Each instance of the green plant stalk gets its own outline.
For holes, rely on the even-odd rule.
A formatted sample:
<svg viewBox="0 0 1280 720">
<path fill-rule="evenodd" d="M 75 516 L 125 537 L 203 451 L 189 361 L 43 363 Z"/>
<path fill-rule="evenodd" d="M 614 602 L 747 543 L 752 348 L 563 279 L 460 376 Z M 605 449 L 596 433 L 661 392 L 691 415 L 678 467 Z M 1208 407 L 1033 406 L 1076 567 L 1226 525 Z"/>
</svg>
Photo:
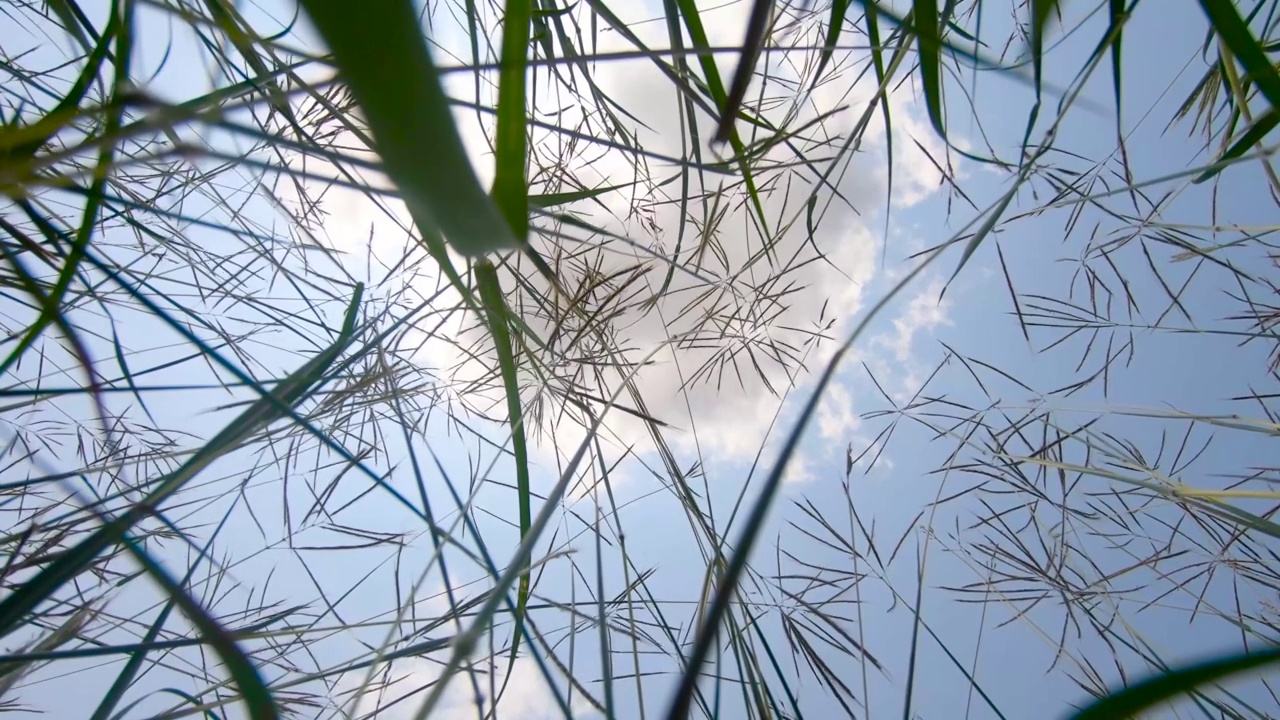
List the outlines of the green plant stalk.
<svg viewBox="0 0 1280 720">
<path fill-rule="evenodd" d="M 507 0 L 503 20 L 503 38 L 499 76 L 495 149 L 495 174 L 492 197 L 519 245 L 527 246 L 530 205 L 526 175 L 527 154 L 526 79 L 532 9 L 530 0 Z M 480 260 L 474 267 L 477 288 L 496 350 L 506 398 L 516 468 L 520 540 L 524 540 L 529 530 L 531 519 L 528 456 L 509 315 L 496 269 L 488 260 Z M 518 654 L 529 593 L 530 576 L 526 572 L 519 579 L 510 658 L 513 663 Z"/>
<path fill-rule="evenodd" d="M 495 344 L 506 397 L 516 471 L 520 536 L 522 542 L 528 536 L 531 523 L 531 505 L 527 446 L 512 342 L 510 337 L 507 307 L 503 298 L 501 285 L 493 265 L 488 260 L 480 260 L 474 266 L 476 282 L 490 332 Z M 527 571 L 520 575 L 517 596 L 514 638 L 512 644 L 512 657 L 517 653 L 529 592 L 529 575 Z"/>
</svg>

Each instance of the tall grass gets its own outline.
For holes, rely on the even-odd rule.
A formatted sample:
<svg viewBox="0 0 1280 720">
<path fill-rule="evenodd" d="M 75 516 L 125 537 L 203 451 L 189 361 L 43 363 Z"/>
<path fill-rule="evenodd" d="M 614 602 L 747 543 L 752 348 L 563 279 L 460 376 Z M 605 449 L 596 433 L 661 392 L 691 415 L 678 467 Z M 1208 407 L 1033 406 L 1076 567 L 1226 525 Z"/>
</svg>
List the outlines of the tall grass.
<svg viewBox="0 0 1280 720">
<path fill-rule="evenodd" d="M 727 11 L 689 0 L 631 3 L 480 0 L 246 5 L 215 1 L 8 2 L 3 54 L 0 478 L 2 535 L 0 708 L 89 717 L 428 717 L 432 716 L 781 717 L 939 713 L 1005 717 L 1015 696 L 992 639 L 1016 630 L 1051 649 L 1048 675 L 1077 693 L 1044 713 L 1123 718 L 1148 708 L 1209 717 L 1268 717 L 1280 706 L 1269 680 L 1236 677 L 1273 666 L 1280 627 L 1276 470 L 1269 454 L 1279 362 L 1273 215 L 1280 187 L 1270 160 L 1280 104 L 1275 3 L 1199 0 L 1205 43 L 1187 66 L 1157 80 L 1176 96 L 1162 132 L 1197 137 L 1166 176 L 1143 176 L 1129 156 L 1135 133 L 1159 134 L 1134 105 L 1156 81 L 1127 76 L 1125 33 L 1161 19 L 1152 2 L 751 2 Z M 938 365 L 906 391 L 875 362 L 873 337 L 925 278 L 942 278 L 951 297 L 985 269 L 1001 296 L 983 318 L 1028 348 L 942 346 Z M 1125 391 L 1144 382 L 1126 367 L 1146 345 L 1165 353 L 1228 350 L 1257 362 L 1203 407 L 1132 406 Z M 836 388 L 858 368 L 867 389 L 842 467 L 794 490 L 783 487 Z M 752 452 L 717 452 L 703 418 L 744 398 L 768 398 L 775 413 Z M 903 157 L 913 153 L 941 179 L 939 227 L 912 227 Z M 1150 617 L 1211 629 L 1219 657 L 1165 652 Z M 871 499 L 899 451 L 936 469 L 891 504 Z M 1071 265 L 1063 285 L 1027 275 L 1052 245 L 1013 242 L 1017 232 L 1049 233 Z M 661 79 L 668 115 L 646 108 L 621 67 L 641 67 Z M 1079 123 L 1104 123 L 1112 144 L 1091 157 L 1068 142 Z M 849 189 L 882 174 L 875 208 L 854 207 Z M 989 106 L 988 81 L 1013 86 L 1026 107 Z M 871 280 L 866 298 L 813 296 Z M 976 640 L 962 644 L 949 624 L 976 618 Z M 741 19 L 742 36 L 717 44 L 727 15 Z M 1226 198 L 1245 183 L 1255 191 L 1245 207 Z M 874 244 L 845 229 L 884 228 Z"/>
</svg>

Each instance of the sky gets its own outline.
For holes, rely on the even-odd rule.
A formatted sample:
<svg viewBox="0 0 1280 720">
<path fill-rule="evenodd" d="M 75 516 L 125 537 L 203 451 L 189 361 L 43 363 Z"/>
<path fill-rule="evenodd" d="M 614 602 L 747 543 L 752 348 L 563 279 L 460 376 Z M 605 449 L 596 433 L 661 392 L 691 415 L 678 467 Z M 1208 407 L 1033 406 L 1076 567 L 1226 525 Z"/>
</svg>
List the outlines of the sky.
<svg viewBox="0 0 1280 720">
<path fill-rule="evenodd" d="M 1110 655 L 1096 632 L 1067 623 L 1056 598 L 1023 612 L 1013 583 L 984 587 L 984 566 L 1012 568 L 1020 551 L 1043 559 L 1064 532 L 1093 553 L 1053 556 L 1083 583 L 1158 551 L 1206 552 L 1140 538 L 1118 547 L 1097 530 L 1108 520 L 1062 524 L 1000 491 L 999 480 L 958 469 L 940 473 L 960 438 L 986 440 L 964 417 L 982 409 L 996 428 L 1025 412 L 1034 418 L 1004 452 L 1031 455 L 1036 433 L 1080 426 L 1105 408 L 1146 410 L 1107 415 L 1091 428 L 1100 443 L 1130 438 L 1148 460 L 1189 433 L 1188 447 L 1212 441 L 1178 477 L 1192 486 L 1220 487 L 1222 474 L 1271 465 L 1266 435 L 1149 415 L 1174 409 L 1206 415 L 1259 414 L 1232 397 L 1269 389 L 1268 347 L 1220 334 L 1139 330 L 1107 380 L 1070 395 L 1050 392 L 1086 374 L 1131 336 L 1125 329 L 1073 336 L 1047 353 L 1059 331 L 1018 327 L 1010 285 L 1028 314 L 1042 297 L 1088 296 L 1082 269 L 1105 265 L 1082 251 L 1128 225 L 1092 205 L 1069 233 L 1072 206 L 1021 218 L 1054 192 L 1040 181 L 1020 190 L 1004 222 L 953 279 L 960 255 L 954 247 L 921 273 L 869 327 L 840 366 L 800 444 L 755 556 L 758 573 L 748 596 L 764 610 L 760 632 L 785 648 L 781 618 L 801 613 L 797 602 L 760 581 L 764 576 L 841 616 L 884 670 L 823 646 L 823 655 L 865 705 L 856 716 L 903 715 L 920 562 L 927 571 L 918 615 L 941 642 L 921 638 L 911 698 L 915 717 L 992 716 L 963 676 L 969 671 L 1005 717 L 1059 716 L 1084 694 L 1067 676 L 1075 657 Z M 850 205 L 832 203 L 811 236 L 793 229 L 781 247 L 800 256 L 817 246 L 829 261 L 801 264 L 787 274 L 800 287 L 767 330 L 799 347 L 818 328 L 830 339 L 805 351 L 803 373 L 778 365 L 681 388 L 718 347 L 669 348 L 669 337 L 692 328 L 689 312 L 732 297 L 696 297 L 699 279 L 674 272 L 672 294 L 651 308 L 632 308 L 617 321 L 632 356 L 653 358 L 637 376 L 647 413 L 671 425 L 670 443 L 717 532 L 736 538 L 744 502 L 750 502 L 836 345 L 916 263 L 912 256 L 958 235 L 1009 187 L 1009 173 L 949 153 L 957 184 L 970 200 L 949 193 L 933 161 L 949 156 L 918 102 L 914 74 L 891 95 L 894 152 L 891 204 L 884 128 L 877 117 L 836 184 Z M 319 627 L 389 619 L 417 581 L 415 613 L 426 618 L 449 607 L 430 541 L 421 519 L 357 472 L 334 477 L 333 456 L 300 439 L 291 458 L 243 452 L 210 469 L 179 515 L 204 527 L 228 517 L 216 560 L 232 571 L 205 599 L 224 610 L 260 595 L 284 608 L 306 601 Z M 601 439 L 614 497 L 576 486 L 550 527 L 537 599 L 582 602 L 618 593 L 641 571 L 681 635 L 655 641 L 642 662 L 645 713 L 662 712 L 706 576 L 705 559 L 641 422 L 614 412 Z M 369 460 L 404 497 L 417 499 L 416 462 L 435 508 L 452 507 L 442 475 L 475 494 L 477 522 L 497 563 L 515 546 L 510 461 L 491 447 L 509 440 L 498 424 L 472 418 L 477 434 L 418 407 L 461 401 L 444 388 L 483 376 L 457 345 L 479 337 L 472 318 L 440 314 L 441 341 L 414 330 L 401 339 L 425 374 L 423 395 L 409 404 L 418 434 L 338 438 L 349 446 L 377 448 Z M 1206 162 L 1202 141 L 1167 121 L 1200 77 L 1204 21 L 1195 3 L 1140 4 L 1125 34 L 1122 122 L 1134 179 L 1161 178 Z M 324 194 L 325 217 L 307 229 L 340 254 L 313 260 L 331 276 L 368 280 L 373 303 L 396 300 L 394 315 L 435 294 L 441 282 L 428 262 L 389 270 L 406 249 L 403 210 L 380 211 L 363 197 L 335 187 Z M 1113 638 L 1143 638 L 1168 661 L 1239 647 L 1240 630 L 1210 610 L 1236 601 L 1229 582 L 1210 575 L 1162 597 L 1159 572 L 1119 574 L 1126 625 Z M 1161 279 L 1146 271 L 1147 256 L 1172 256 L 1168 247 L 1140 240 L 1114 249 L 1140 303 L 1133 323 L 1185 330 L 1225 327 L 1239 309 L 1230 275 L 1196 259 L 1160 266 L 1192 317 L 1166 311 Z M 1122 193 L 1104 202 L 1142 216 L 1157 202 L 1146 229 L 1172 223 L 1270 226 L 1275 208 L 1258 165 L 1228 170 L 1217 187 L 1178 180 L 1152 185 L 1135 212 Z M 948 79 L 952 143 L 965 151 L 1016 157 L 1034 98 L 1026 82 L 985 70 L 969 88 Z M 335 292 L 313 311 L 268 273 L 244 273 L 246 295 L 302 317 L 247 341 L 237 362 L 263 376 L 287 372 L 338 323 L 345 299 Z M 674 90 L 647 60 L 598 63 L 591 75 L 628 113 L 624 122 L 651 154 L 680 156 L 688 152 Z M 1057 133 L 1062 166 L 1084 173 L 1116 147 L 1111 78 L 1105 65 L 1093 74 Z M 670 249 L 680 218 L 677 189 L 615 192 L 576 207 L 612 232 Z M 207 63 L 199 46 L 151 9 L 137 67 L 164 67 L 145 87 L 174 101 L 201 91 Z M 140 424 L 181 428 L 193 444 L 230 421 L 247 392 L 154 393 L 147 406 L 126 409 Z M 1092 5 L 1065 3 L 1068 12 L 1044 73 L 1045 105 L 1032 137 L 1045 133 L 1055 104 L 1106 26 Z M 153 317 L 124 311 L 98 321 L 137 348 L 128 362 L 156 367 L 190 349 Z M 586 434 L 551 405 L 534 444 L 534 490 L 548 490 Z M 530 616 L 586 677 L 599 677 L 598 631 L 550 606 Z M 760 247 L 739 188 L 729 188 L 719 230 L 724 256 L 707 260 L 706 273 L 730 273 Z M 833 137 L 852 128 L 875 87 L 868 78 L 851 84 L 847 73 L 792 108 L 802 119 L 843 104 L 851 107 L 822 126 Z M 517 663 L 500 715 L 525 720 L 561 714 L 533 657 Z M 561 172 L 598 185 L 635 179 L 621 153 L 595 152 L 588 144 L 565 151 Z M 312 643 L 316 668 L 385 643 L 387 627 L 370 624 Z M 30 701 L 69 715 L 78 708 L 62 692 L 71 663 L 56 663 L 32 678 Z M 470 52 L 448 5 L 431 16 L 438 63 L 449 66 Z M 747 10 L 740 2 L 705 12 L 711 45 L 732 45 L 740 40 Z M 345 542 L 326 524 L 402 535 L 407 543 L 315 554 L 308 548 Z M 492 128 L 461 107 L 455 113 L 482 182 L 493 173 L 483 137 Z M 622 20 L 650 46 L 662 46 L 666 32 L 657 4 L 634 3 Z M 374 710 L 374 699 L 352 700 L 359 672 L 338 679 L 319 718 Z M 803 710 L 814 717 L 841 711 L 834 697 L 795 662 Z M 228 312 L 191 294 L 192 327 L 249 327 L 240 309 Z M 472 597 L 485 582 L 484 564 L 450 551 L 452 589 Z M 532 116 L 567 125 L 585 119 L 569 97 L 546 90 Z M 148 692 L 175 680 L 159 670 L 137 690 L 139 718 L 176 702 Z M 458 678 L 443 698 L 443 717 L 474 717 L 467 680 Z M 1025 525 L 1040 548 L 1020 548 L 989 518 L 995 507 Z M 633 678 L 617 676 L 612 683 L 620 718 L 642 716 Z M 435 679 L 439 666 L 420 658 L 396 662 L 407 690 Z M 1072 502 L 1085 507 L 1112 484 L 1105 478 L 1072 475 Z M 863 554 L 856 560 L 823 544 L 818 513 Z M 733 331 L 752 338 L 751 311 L 769 311 L 769 298 L 758 295 L 739 306 Z M 778 190 L 764 199 L 769 217 L 798 216 L 794 195 Z M 111 607 L 147 608 L 155 591 L 130 583 Z M 848 510 L 870 525 L 879 553 L 896 559 L 879 569 Z M 0 413 L 7 438 L 41 419 L 23 410 Z M 612 243 L 598 253 L 601 273 L 633 262 Z M 1011 16 L 993 9 L 982 16 L 990 38 L 1007 34 Z M 454 98 L 475 98 L 470 76 L 452 72 L 445 85 Z M 115 670 L 104 665 L 75 675 L 85 687 L 110 684 Z M 966 586 L 1005 596 L 990 605 L 958 603 Z M 266 28 L 279 8 L 245 5 L 240 11 Z M 535 152 L 563 152 L 554 133 L 534 131 Z M 245 213 L 275 232 L 270 206 L 255 200 Z M 500 414 L 497 393 L 471 395 L 472 409 Z M 1060 464 L 1087 463 L 1077 439 L 1066 439 Z M 194 226 L 212 256 L 235 243 Z M 319 495 L 343 510 L 328 520 L 307 512 Z M 247 140 L 208 130 L 199 140 L 223 149 Z M 1278 600 L 1256 582 L 1244 587 L 1246 605 Z M 184 201 L 187 215 L 219 212 L 209 196 Z M 87 405 L 70 401 L 39 412 L 86 417 Z M 1131 650 L 1119 650 L 1130 678 L 1149 669 Z M 385 709 L 379 717 L 413 717 L 414 697 Z M 576 717 L 593 717 L 595 710 L 560 685 Z M 150 376 L 190 384 L 192 364 Z M 162 550 L 174 567 L 185 567 L 192 552 L 179 546 Z M 629 46 L 615 33 L 602 33 L 600 52 Z M 862 54 L 837 53 L 835 67 L 860 68 Z M 965 89 L 972 93 L 980 123 L 966 123 Z M 983 51 L 1013 61 L 1021 49 L 992 46 Z M 727 692 L 723 716 L 746 717 Z M 1113 158 L 1094 191 L 1116 182 Z M 598 521 L 609 526 L 602 547 L 589 530 Z M 368 427 L 396 428 L 390 409 Z M 1245 248 L 1238 257 L 1260 265 L 1265 255 Z M 716 61 L 727 79 L 735 60 L 723 54 Z M 46 369 L 15 369 L 19 384 Z M 1256 700 L 1266 690 L 1249 684 L 1238 691 Z M 1114 684 L 1121 671 L 1109 665 L 1100 680 Z M 15 48 L 33 36 L 9 30 Z M 432 638 L 454 631 L 423 624 Z M 220 490 L 242 479 L 246 492 Z M 905 415 L 877 414 L 907 404 Z M 622 534 L 631 564 L 621 563 Z M 303 262 L 281 249 L 281 262 Z"/>
</svg>

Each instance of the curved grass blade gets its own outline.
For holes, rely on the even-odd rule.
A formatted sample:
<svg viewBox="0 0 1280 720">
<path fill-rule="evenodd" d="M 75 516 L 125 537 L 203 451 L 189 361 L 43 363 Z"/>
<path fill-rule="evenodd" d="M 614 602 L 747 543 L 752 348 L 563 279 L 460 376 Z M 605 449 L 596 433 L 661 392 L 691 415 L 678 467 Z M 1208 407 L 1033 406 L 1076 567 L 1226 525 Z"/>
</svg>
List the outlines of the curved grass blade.
<svg viewBox="0 0 1280 720">
<path fill-rule="evenodd" d="M 746 156 L 744 144 L 731 121 L 729 125 L 730 132 L 727 139 L 734 154 L 755 214 L 762 230 L 762 236 L 769 236 L 769 226 L 754 174 Z M 712 55 L 699 53 L 698 59 L 704 75 L 704 81 L 721 116 L 735 117 L 741 108 L 730 115 L 724 111 L 728 104 L 728 96 L 724 89 L 717 65 Z M 705 49 L 710 47 L 697 5 L 693 0 L 676 0 L 693 49 Z"/>
<path fill-rule="evenodd" d="M 639 181 L 632 181 L 593 189 L 529 195 L 528 202 L 531 208 L 548 209 L 560 205 L 568 204 L 588 199 L 593 199 L 611 192 L 628 188 L 637 185 Z"/>
<path fill-rule="evenodd" d="M 1247 79 L 1255 84 L 1274 109 L 1280 110 L 1280 74 L 1270 60 L 1233 3 L 1228 0 L 1200 0 L 1200 4 L 1208 17 L 1215 30 L 1247 72 Z"/>
<path fill-rule="evenodd" d="M 727 141 L 733 132 L 734 121 L 741 107 L 755 69 L 756 63 L 767 39 L 767 28 L 773 9 L 773 0 L 755 0 L 749 20 L 734 77 L 725 101 L 722 105 L 718 127 L 714 138 L 715 142 L 722 143 Z"/>
<path fill-rule="evenodd" d="M 1072 716 L 1070 720 L 1126 720 L 1141 712 L 1191 691 L 1200 686 L 1251 670 L 1255 670 L 1280 661 L 1280 648 L 1270 648 L 1265 650 L 1227 655 L 1159 674 L 1098 700 Z"/>
<path fill-rule="evenodd" d="M 1123 28 L 1129 16 L 1130 10 L 1125 8 L 1125 0 L 1108 0 L 1109 20 L 1109 27 L 1106 41 L 1110 45 L 1112 65 L 1112 76 L 1117 118 L 1117 132 L 1120 132 L 1120 119 L 1122 103 L 1122 50 Z"/>
<path fill-rule="evenodd" d="M 488 326 L 496 347 L 499 367 L 507 400 L 508 414 L 516 471 L 520 536 L 523 542 L 529 532 L 531 521 L 531 505 L 527 446 L 515 362 L 510 334 L 507 308 L 495 267 L 485 259 L 475 263 L 475 273 L 478 292 L 485 312 Z M 514 621 L 515 625 L 511 653 L 514 658 L 518 650 L 529 593 L 529 573 L 520 575 Z"/>
<path fill-rule="evenodd" d="M 810 88 L 812 90 L 821 79 L 822 73 L 830 61 L 842 32 L 844 22 L 851 0 L 833 0 L 824 45 L 820 55 Z M 870 40 L 871 50 L 879 66 L 880 50 L 874 39 Z M 867 10 L 873 12 L 870 5 Z"/>
<path fill-rule="evenodd" d="M 0 365 L 0 374 L 9 369 L 35 341 L 50 324 L 62 323 L 63 301 L 91 242 L 103 200 L 107 177 L 115 158 L 115 143 L 107 143 L 99 151 L 90 189 L 87 194 L 81 222 L 54 287 L 49 294 L 50 303 L 46 305 L 11 353 Z M 112 97 L 117 100 L 129 90 L 129 63 L 133 42 L 133 2 L 114 0 L 111 5 L 107 29 L 99 45 L 103 53 L 109 40 L 114 39 L 116 49 Z M 50 136 L 29 138 L 27 144 L 21 144 L 14 149 L 34 154 L 70 117 L 59 121 L 55 116 L 53 128 L 42 128 L 40 132 L 50 132 Z M 116 102 L 117 107 L 106 113 L 103 135 L 112 138 L 122 125 L 123 106 Z M 80 101 L 77 97 L 63 112 L 75 113 Z M 84 86 L 78 89 L 80 93 L 85 92 L 92 78 L 82 75 Z M 93 383 L 94 372 L 92 367 L 84 367 Z"/>
<path fill-rule="evenodd" d="M 1032 0 L 1031 6 L 1032 12 L 1032 30 L 1031 41 L 1033 50 L 1033 61 L 1042 63 L 1043 44 L 1045 29 L 1051 16 L 1056 12 L 1060 0 Z"/>
<path fill-rule="evenodd" d="M 133 684 L 150 648 L 156 641 L 173 609 L 178 603 L 177 599 L 172 595 L 148 629 L 138 648 L 133 651 L 110 688 L 103 696 L 90 720 L 108 720 L 124 695 Z M 178 586 L 180 588 L 190 583 L 202 560 L 208 557 L 215 540 L 220 534 L 231 516 L 232 511 L 235 507 L 234 502 L 224 514 L 216 529 L 210 535 L 200 552 L 190 566 Z"/>
<path fill-rule="evenodd" d="M 881 111 L 885 128 L 889 129 L 884 135 L 886 159 L 885 165 L 886 181 L 886 195 L 884 240 L 881 245 L 881 265 L 883 268 L 887 255 L 887 245 L 889 236 L 889 224 L 892 217 L 892 204 L 894 181 L 894 153 L 891 111 L 889 102 L 878 102 Z M 864 17 L 877 88 L 886 86 L 886 73 L 877 8 L 875 3 L 865 3 L 864 8 Z"/>
<path fill-rule="evenodd" d="M 58 18 L 64 30 L 73 37 L 86 52 L 90 52 L 92 45 L 89 41 L 85 31 L 93 35 L 95 42 L 100 38 L 75 0 L 47 0 L 46 4 Z"/>
<path fill-rule="evenodd" d="M 1232 162 L 1244 155 L 1256 146 L 1280 124 L 1280 112 L 1276 109 L 1270 109 L 1249 128 L 1221 157 L 1218 161 L 1195 178 L 1193 182 L 1197 184 L 1202 183 L 1216 176 Z"/>
<path fill-rule="evenodd" d="M 125 537 L 123 544 L 148 573 L 164 590 L 192 623 L 216 653 L 240 691 L 241 697 L 251 720 L 278 720 L 279 714 L 275 703 L 258 670 L 236 643 L 207 611 L 197 602 L 157 563 L 130 538 Z"/>
<path fill-rule="evenodd" d="M 1030 5 L 1031 10 L 1030 50 L 1033 73 L 1034 102 L 1029 112 L 1022 143 L 1021 156 L 1025 158 L 1028 154 L 1028 147 L 1041 109 L 1042 95 L 1041 91 L 1044 62 L 1044 35 L 1049 19 L 1055 12 L 1058 0 L 1032 0 Z"/>
<path fill-rule="evenodd" d="M 1280 74 L 1266 56 L 1265 51 L 1249 29 L 1248 23 L 1239 13 L 1233 3 L 1223 0 L 1200 0 L 1200 4 L 1211 23 L 1215 31 L 1247 72 L 1246 81 L 1252 81 L 1271 105 L 1270 109 L 1251 126 L 1221 157 L 1219 162 L 1234 160 L 1259 143 L 1280 123 Z M 1193 182 L 1202 183 L 1217 175 L 1223 169 L 1221 165 L 1204 171 Z"/>
<path fill-rule="evenodd" d="M 79 76 L 53 109 L 37 121 L 26 126 L 7 125 L 0 129 L 0 153 L 6 163 L 29 160 L 58 132 L 75 118 L 80 109 L 80 105 L 100 71 L 104 60 L 107 56 L 109 45 L 116 35 L 119 25 L 119 13 L 113 11 L 103 34 L 93 47 Z"/>
<path fill-rule="evenodd" d="M 502 51 L 499 78 L 495 151 L 495 177 L 492 194 L 509 227 L 521 244 L 526 244 L 530 209 L 526 172 L 527 153 L 526 76 L 532 9 L 530 0 L 508 0 L 505 7 Z M 531 523 L 530 489 L 527 445 L 509 320 L 500 282 L 493 264 L 483 259 L 474 267 L 478 293 L 495 346 L 506 398 L 516 472 L 520 539 L 524 540 Z M 512 662 L 518 657 L 530 588 L 530 575 L 521 574 L 518 586 L 510 657 Z"/>
<path fill-rule="evenodd" d="M 410 0 L 370 0 L 358 3 L 305 0 L 301 3 L 331 49 L 337 67 L 364 113 L 380 157 L 419 227 L 439 228 L 454 251 L 474 258 L 496 250 L 517 248 L 518 242 L 493 199 L 483 190 L 466 153 Z"/>
<path fill-rule="evenodd" d="M 176 696 L 196 709 L 202 708 L 204 704 L 191 694 L 176 688 L 169 687 L 156 690 L 157 694 L 168 694 Z M 128 716 L 128 712 L 148 698 L 143 697 L 129 704 L 113 717 L 112 720 L 118 720 Z M 207 720 L 223 720 L 211 707 L 198 711 Z"/>
</svg>

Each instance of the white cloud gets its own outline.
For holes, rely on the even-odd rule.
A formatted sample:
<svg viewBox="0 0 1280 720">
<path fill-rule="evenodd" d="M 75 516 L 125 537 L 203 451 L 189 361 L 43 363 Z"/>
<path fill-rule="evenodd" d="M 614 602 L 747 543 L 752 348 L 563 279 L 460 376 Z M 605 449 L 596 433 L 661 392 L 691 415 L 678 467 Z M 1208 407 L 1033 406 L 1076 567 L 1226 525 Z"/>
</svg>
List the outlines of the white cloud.
<svg viewBox="0 0 1280 720">
<path fill-rule="evenodd" d="M 854 408 L 854 402 L 848 387 L 838 382 L 833 382 L 827 389 L 817 411 L 820 434 L 824 440 L 846 440 L 859 428 L 860 418 Z"/>
<path fill-rule="evenodd" d="M 619 403 L 643 411 L 683 431 L 696 431 L 701 452 L 730 457 L 752 456 L 762 445 L 788 390 L 828 359 L 835 343 L 812 344 L 815 332 L 838 338 L 864 304 L 863 288 L 877 275 L 883 221 L 870 219 L 885 197 L 883 130 L 877 113 L 849 167 L 832 175 L 832 181 L 858 212 L 836 199 L 809 236 L 803 202 L 814 184 L 806 170 L 760 176 L 763 212 L 772 229 L 794 221 L 767 253 L 740 176 L 692 173 L 690 194 L 697 198 L 685 217 L 680 263 L 693 269 L 695 248 L 703 248 L 697 279 L 678 269 L 672 274 L 666 294 L 654 305 L 630 304 L 612 321 L 628 361 L 653 360 L 636 375 L 640 399 L 625 393 Z M 674 157 L 690 153 L 682 138 L 681 99 L 671 81 L 647 59 L 598 63 L 591 73 L 596 84 L 636 119 L 617 113 L 621 123 L 648 151 Z M 645 168 L 653 178 L 675 180 L 664 187 L 639 186 L 603 196 L 600 202 L 573 205 L 588 221 L 667 255 L 674 252 L 681 220 L 679 171 L 650 157 Z M 891 98 L 895 125 L 894 208 L 916 204 L 938 185 L 938 173 L 904 132 L 942 158 L 942 146 L 904 94 Z M 536 129 L 533 148 L 560 157 L 549 165 L 587 186 L 635 182 L 634 156 Z M 474 341 L 477 349 L 488 353 L 488 342 L 475 327 L 475 318 L 456 315 L 439 327 L 437 338 L 421 344 L 417 359 L 464 385 L 487 374 L 460 346 Z M 617 241 L 610 242 L 562 227 L 557 229 L 583 237 L 583 243 L 557 241 L 573 251 L 590 246 L 582 262 L 603 276 L 635 266 L 644 272 L 629 287 L 651 294 L 666 281 L 669 266 Z M 331 236 L 366 241 L 369 226 L 391 240 L 373 242 L 391 264 L 404 249 L 405 236 L 358 196 L 339 191 L 327 228 Z M 809 101 L 789 106 L 803 121 L 839 104 L 852 108 L 809 131 L 813 137 L 836 136 L 851 129 L 876 88 L 866 79 L 854 85 L 838 82 L 820 84 Z M 528 419 L 546 433 L 539 444 L 548 465 L 555 447 L 569 454 L 584 435 L 574 421 L 554 423 L 570 407 L 557 404 Z M 749 4 L 739 3 L 707 12 L 704 19 L 713 46 L 739 43 Z M 571 127 L 588 116 L 576 98 L 542 86 L 535 116 Z M 824 438 L 845 434 L 857 425 L 845 388 L 832 388 L 818 419 Z M 492 161 L 484 135 L 493 129 L 467 109 L 455 113 L 480 176 L 492 177 Z M 622 376 L 579 354 L 551 366 L 562 375 L 595 373 L 597 384 L 616 388 Z M 608 424 L 617 446 L 647 445 L 647 429 L 639 419 L 614 411 Z M 890 349 L 899 358 L 908 353 L 914 332 L 940 316 L 914 303 Z M 651 47 L 666 46 L 666 24 L 660 21 L 629 26 Z M 456 97 L 474 97 L 473 80 L 464 74 L 451 74 L 446 85 Z M 437 279 L 423 269 L 411 281 L 413 294 L 424 297 L 437 289 Z M 599 51 L 632 49 L 616 32 L 601 33 Z M 552 320 L 525 313 L 523 318 L 545 338 L 555 333 Z M 505 416 L 496 386 L 476 408 Z M 699 123 L 705 161 L 715 160 L 716 152 L 705 146 L 713 122 L 704 116 Z M 787 147 L 777 146 L 766 157 L 779 163 L 796 160 Z M 737 59 L 726 54 L 716 59 L 727 83 Z M 692 432 L 674 432 L 668 437 L 686 450 L 692 448 Z M 633 20 L 652 18 L 652 10 L 637 3 Z M 775 54 L 771 71 L 785 76 L 788 70 Z M 772 82 L 768 91 L 783 98 L 791 90 Z M 599 113 L 592 111 L 593 133 L 602 135 Z M 437 303 L 442 308 L 458 299 L 449 291 Z M 730 279 L 732 286 L 706 284 L 705 279 Z M 552 246 L 535 240 L 548 253 Z M 819 33 L 815 25 L 801 32 Z"/>
<path fill-rule="evenodd" d="M 880 341 L 890 349 L 899 363 L 906 363 L 914 359 L 915 355 L 914 349 L 917 336 L 932 332 L 940 326 L 952 324 L 948 314 L 950 302 L 942 293 L 943 283 L 936 279 L 914 295 L 904 310 L 893 322 L 894 332 L 880 337 Z"/>
</svg>

